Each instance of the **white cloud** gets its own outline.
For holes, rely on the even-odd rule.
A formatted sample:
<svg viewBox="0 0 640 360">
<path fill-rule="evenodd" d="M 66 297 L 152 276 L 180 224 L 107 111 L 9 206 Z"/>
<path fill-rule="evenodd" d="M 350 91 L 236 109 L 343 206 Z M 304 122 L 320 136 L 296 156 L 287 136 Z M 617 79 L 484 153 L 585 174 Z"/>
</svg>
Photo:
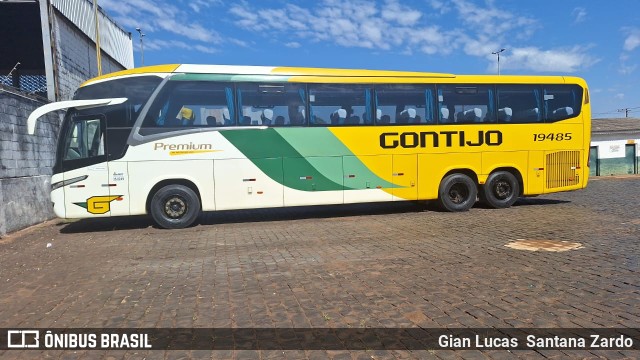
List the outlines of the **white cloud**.
<svg viewBox="0 0 640 360">
<path fill-rule="evenodd" d="M 589 47 L 576 45 L 565 48 L 544 49 L 536 46 L 510 45 L 514 43 L 525 44 L 540 26 L 537 19 L 496 6 L 493 0 L 478 1 L 464 0 L 425 0 L 426 8 L 404 0 L 319 0 L 315 2 L 294 2 L 275 5 L 283 2 L 249 2 L 242 0 L 224 3 L 220 0 L 127 0 L 101 0 L 101 5 L 121 24 L 129 28 L 141 27 L 148 36 L 145 40 L 145 47 L 152 50 L 168 48 L 185 49 L 207 53 L 217 52 L 216 45 L 229 44 L 246 47 L 254 43 L 223 35 L 212 29 L 225 22 L 198 22 L 208 18 L 193 13 L 204 14 L 214 6 L 227 8 L 227 24 L 252 32 L 291 48 L 300 48 L 307 42 L 322 42 L 344 47 L 369 49 L 374 52 L 383 51 L 412 56 L 441 55 L 471 56 L 487 62 L 489 71 L 495 70 L 496 62 L 491 52 L 503 48 L 508 49 L 501 57 L 501 68 L 547 72 L 575 72 L 599 61 L 589 54 Z M 640 29 L 624 29 L 626 36 L 624 47 L 627 52 L 640 46 Z M 153 32 L 168 32 L 176 35 L 177 41 L 153 40 Z M 582 21 L 587 14 L 584 8 L 576 7 L 571 14 L 576 23 Z M 633 71 L 636 67 L 628 66 L 627 71 Z M 215 17 L 224 17 L 222 12 Z"/>
<path fill-rule="evenodd" d="M 441 14 L 445 14 L 447 13 L 452 9 L 446 5 L 444 1 L 440 0 L 428 0 L 429 5 L 435 10 L 439 12 Z"/>
<path fill-rule="evenodd" d="M 627 65 L 623 63 L 624 64 L 621 64 L 619 69 L 618 70 L 620 74 L 625 75 L 629 75 L 634 72 L 637 68 L 637 64 L 629 65 Z"/>
<path fill-rule="evenodd" d="M 640 47 L 640 29 L 636 28 L 626 28 L 622 30 L 627 34 L 624 43 L 623 47 L 624 51 L 628 51 L 629 52 L 635 50 L 639 45 Z"/>
<path fill-rule="evenodd" d="M 185 49 L 192 49 L 187 43 L 181 41 L 175 40 L 150 39 L 144 42 L 145 49 L 152 50 L 159 50 L 168 48 Z"/>
<path fill-rule="evenodd" d="M 225 40 L 230 43 L 234 44 L 241 47 L 248 47 L 249 45 L 250 44 L 245 41 L 234 38 L 227 37 Z"/>
<path fill-rule="evenodd" d="M 339 46 L 391 51 L 406 55 L 424 54 L 431 55 L 445 55 L 457 52 L 487 60 L 490 70 L 496 67 L 495 56 L 490 53 L 504 47 L 508 49 L 504 54 L 504 68 L 545 72 L 576 72 L 599 61 L 588 54 L 589 47 L 576 46 L 566 49 L 542 49 L 537 47 L 509 46 L 509 41 L 528 39 L 539 26 L 535 19 L 496 7 L 491 0 L 482 5 L 468 0 L 429 0 L 429 5 L 441 15 L 450 12 L 456 18 L 455 25 L 445 29 L 435 24 L 418 8 L 407 5 L 400 0 L 385 0 L 381 3 L 361 0 L 321 0 L 315 7 L 305 8 L 291 4 L 278 8 L 259 8 L 244 2 L 235 3 L 229 10 L 234 24 L 247 30 L 261 33 L 276 39 L 281 36 L 283 45 L 299 44 L 299 39 L 315 42 L 331 42 Z"/>
<path fill-rule="evenodd" d="M 620 30 L 625 34 L 625 39 L 623 45 L 623 50 L 619 58 L 620 62 L 620 65 L 618 69 L 618 72 L 623 75 L 628 75 L 635 71 L 637 64 L 629 64 L 629 61 L 632 61 L 633 58 L 630 56 L 630 52 L 634 51 L 640 44 L 640 28 L 625 27 Z"/>
<path fill-rule="evenodd" d="M 399 24 L 407 26 L 411 26 L 417 23 L 422 16 L 421 12 L 400 4 L 397 0 L 387 0 L 385 4 L 382 8 L 381 15 L 384 20 L 393 21 Z"/>
<path fill-rule="evenodd" d="M 217 49 L 199 44 L 190 44 L 183 41 L 176 40 L 172 40 L 150 39 L 144 43 L 145 50 L 183 50 L 196 51 L 208 54 L 218 53 Z"/>
<path fill-rule="evenodd" d="M 183 10 L 177 7 L 171 2 L 164 0 L 153 1 L 151 0 L 129 0 L 125 2 L 117 0 L 101 0 L 100 5 L 121 25 L 130 28 L 140 27 L 149 36 L 154 32 L 162 30 L 193 40 L 217 44 L 222 43 L 222 38 L 217 32 L 206 27 L 196 22 Z M 207 6 L 215 1 L 196 0 L 194 3 L 199 11 L 200 7 Z"/>
<path fill-rule="evenodd" d="M 618 93 L 613 96 L 617 99 L 621 99 L 620 100 L 624 99 L 625 95 L 624 93 Z"/>
<path fill-rule="evenodd" d="M 620 62 L 620 66 L 618 70 L 620 74 L 624 75 L 628 75 L 635 71 L 636 67 L 637 69 L 637 64 L 634 64 L 628 65 L 627 62 L 632 59 L 628 52 L 623 52 L 620 56 L 619 58 Z"/>
<path fill-rule="evenodd" d="M 458 17 L 467 29 L 473 29 L 478 33 L 492 38 L 499 39 L 503 38 L 505 34 L 514 35 L 524 38 L 530 36 L 531 32 L 537 27 L 535 20 L 529 17 L 516 15 L 510 12 L 495 7 L 492 2 L 488 2 L 486 7 L 482 7 L 474 3 L 467 0 L 451 0 L 457 11 Z"/>
<path fill-rule="evenodd" d="M 223 5 L 223 2 L 220 0 L 188 0 L 187 3 L 190 8 L 195 12 L 198 13 L 202 10 L 210 7 L 213 5 Z"/>
<path fill-rule="evenodd" d="M 398 0 L 388 0 L 379 6 L 375 2 L 359 0 L 322 0 L 318 7 L 308 9 L 290 4 L 278 9 L 266 8 L 258 9 L 245 2 L 236 3 L 229 10 L 230 14 L 236 18 L 233 22 L 240 27 L 251 31 L 284 36 L 284 44 L 291 43 L 291 37 L 309 40 L 313 42 L 332 42 L 341 46 L 388 50 L 407 47 L 428 53 L 436 53 L 445 48 L 446 42 L 451 37 L 435 26 L 420 25 L 419 20 L 424 16 L 421 11 L 401 4 Z M 443 54 L 449 51 L 443 50 Z"/>
<path fill-rule="evenodd" d="M 581 7 L 577 7 L 575 8 L 574 8 L 571 14 L 571 15 L 574 19 L 574 23 L 579 23 L 583 22 L 586 18 L 587 16 L 587 12 L 585 8 Z"/>
<path fill-rule="evenodd" d="M 214 48 L 205 46 L 203 45 L 197 45 L 193 47 L 200 52 L 211 54 L 218 52 L 218 50 Z"/>
<path fill-rule="evenodd" d="M 588 48 L 576 46 L 565 49 L 559 49 L 543 50 L 536 47 L 530 47 L 514 48 L 504 52 L 501 58 L 501 68 L 506 69 L 526 69 L 541 72 L 575 72 L 595 64 L 599 60 L 587 54 Z"/>
</svg>

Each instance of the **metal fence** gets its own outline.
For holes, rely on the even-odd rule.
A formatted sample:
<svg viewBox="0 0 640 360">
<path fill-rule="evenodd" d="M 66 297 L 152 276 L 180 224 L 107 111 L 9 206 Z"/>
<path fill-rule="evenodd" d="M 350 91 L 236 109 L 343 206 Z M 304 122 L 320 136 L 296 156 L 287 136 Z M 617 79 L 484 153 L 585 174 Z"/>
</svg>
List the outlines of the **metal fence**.
<svg viewBox="0 0 640 360">
<path fill-rule="evenodd" d="M 44 97 L 47 97 L 47 89 L 46 74 L 13 74 L 11 75 L 0 75 L 0 84 L 7 86 L 31 95 L 36 95 Z"/>
</svg>

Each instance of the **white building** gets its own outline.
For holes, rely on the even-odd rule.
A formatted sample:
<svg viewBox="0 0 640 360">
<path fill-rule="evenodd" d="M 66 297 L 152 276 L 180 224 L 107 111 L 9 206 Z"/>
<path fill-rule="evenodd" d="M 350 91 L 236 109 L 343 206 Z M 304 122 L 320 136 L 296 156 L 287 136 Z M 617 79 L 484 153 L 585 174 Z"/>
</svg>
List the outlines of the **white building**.
<svg viewBox="0 0 640 360">
<path fill-rule="evenodd" d="M 592 133 L 590 155 L 590 170 L 592 176 L 598 176 L 632 174 L 636 174 L 640 173 L 640 118 L 624 118 L 622 119 L 592 119 Z"/>
</svg>

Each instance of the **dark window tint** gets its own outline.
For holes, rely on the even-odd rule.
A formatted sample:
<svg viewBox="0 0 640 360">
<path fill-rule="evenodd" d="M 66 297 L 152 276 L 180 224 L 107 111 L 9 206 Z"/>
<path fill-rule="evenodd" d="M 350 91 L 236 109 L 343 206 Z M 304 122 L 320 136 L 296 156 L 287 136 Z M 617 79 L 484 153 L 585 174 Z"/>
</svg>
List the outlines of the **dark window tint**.
<svg viewBox="0 0 640 360">
<path fill-rule="evenodd" d="M 443 85 L 438 87 L 438 106 L 441 123 L 491 123 L 496 121 L 496 113 L 494 103 L 494 92 L 492 86 L 480 85 Z"/>
<path fill-rule="evenodd" d="M 498 122 L 503 123 L 531 123 L 542 122 L 543 117 L 541 104 L 542 92 L 542 87 L 537 85 L 497 85 L 497 92 L 498 106 L 497 114 Z"/>
<path fill-rule="evenodd" d="M 553 85 L 544 87 L 544 103 L 545 121 L 549 122 L 553 122 L 562 120 L 577 116 L 580 113 L 581 109 L 583 90 L 582 88 L 576 85 Z"/>
<path fill-rule="evenodd" d="M 435 89 L 431 86 L 397 85 L 382 85 L 376 87 L 376 123 L 380 125 L 399 124 L 430 124 L 435 123 L 434 108 Z"/>
<path fill-rule="evenodd" d="M 310 119 L 310 125 L 334 126 L 347 125 L 372 124 L 371 107 L 371 91 L 369 87 L 358 85 L 309 85 Z"/>
<path fill-rule="evenodd" d="M 170 81 L 165 86 L 150 108 L 143 123 L 142 128 L 160 128 L 168 131 L 187 128 L 224 126 L 231 126 L 235 125 L 233 110 L 233 90 L 231 84 L 225 83 L 189 81 Z"/>
<path fill-rule="evenodd" d="M 305 107 L 306 96 L 303 85 L 295 84 L 270 84 L 246 83 L 237 85 L 237 95 L 240 112 L 240 125 L 247 126 L 252 125 L 275 126 L 287 126 L 304 125 L 306 122 Z"/>
<path fill-rule="evenodd" d="M 78 114 L 93 113 L 103 113 L 107 120 L 107 128 L 132 127 L 138 116 L 142 108 L 158 85 L 163 80 L 156 76 L 136 76 L 122 79 L 104 81 L 79 88 L 74 97 L 75 100 L 101 99 L 110 98 L 119 98 L 124 97 L 128 99 L 125 103 L 117 105 L 89 109 L 85 111 L 79 111 Z"/>
</svg>

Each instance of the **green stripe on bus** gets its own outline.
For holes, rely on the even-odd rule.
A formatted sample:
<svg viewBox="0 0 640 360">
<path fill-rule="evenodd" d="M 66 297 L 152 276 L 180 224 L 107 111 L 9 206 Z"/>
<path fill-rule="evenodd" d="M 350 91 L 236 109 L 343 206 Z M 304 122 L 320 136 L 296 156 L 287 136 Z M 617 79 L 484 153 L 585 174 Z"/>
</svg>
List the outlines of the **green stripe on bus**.
<svg viewBox="0 0 640 360">
<path fill-rule="evenodd" d="M 304 129 L 270 129 L 227 130 L 219 132 L 259 168 L 272 179 L 288 187 L 305 191 L 352 190 L 366 189 L 366 183 L 374 184 L 383 188 L 397 188 L 398 186 L 381 178 L 374 173 L 326 128 Z M 357 182 L 357 186 L 344 186 L 344 171 L 346 165 L 349 175 L 364 180 Z M 279 167 L 265 166 L 274 162 L 262 162 L 257 159 L 272 159 L 283 158 L 284 175 Z M 348 157 L 348 162 L 343 164 L 345 157 Z"/>
<path fill-rule="evenodd" d="M 398 186 L 386 181 L 379 177 L 374 173 L 361 161 L 327 128 L 277 128 L 276 130 L 284 139 L 288 143 L 299 153 L 305 158 L 346 156 L 355 157 L 348 162 L 348 173 L 358 178 L 365 178 L 370 181 L 385 188 L 394 188 Z M 343 181 L 345 165 L 341 164 L 340 168 L 334 168 L 324 171 L 316 166 L 317 169 L 334 182 L 339 182 Z"/>
<path fill-rule="evenodd" d="M 247 130 L 232 130 L 220 131 L 221 134 L 268 176 L 275 181 L 280 182 L 282 178 L 283 185 L 295 189 L 305 191 L 320 191 L 343 190 L 343 183 L 341 178 L 339 182 L 332 181 L 314 166 L 298 152 L 273 129 L 251 129 Z M 264 166 L 264 162 L 255 160 L 266 158 L 283 158 L 284 175 L 275 166 Z M 321 161 L 315 165 L 325 171 L 327 170 L 326 161 Z"/>
</svg>

